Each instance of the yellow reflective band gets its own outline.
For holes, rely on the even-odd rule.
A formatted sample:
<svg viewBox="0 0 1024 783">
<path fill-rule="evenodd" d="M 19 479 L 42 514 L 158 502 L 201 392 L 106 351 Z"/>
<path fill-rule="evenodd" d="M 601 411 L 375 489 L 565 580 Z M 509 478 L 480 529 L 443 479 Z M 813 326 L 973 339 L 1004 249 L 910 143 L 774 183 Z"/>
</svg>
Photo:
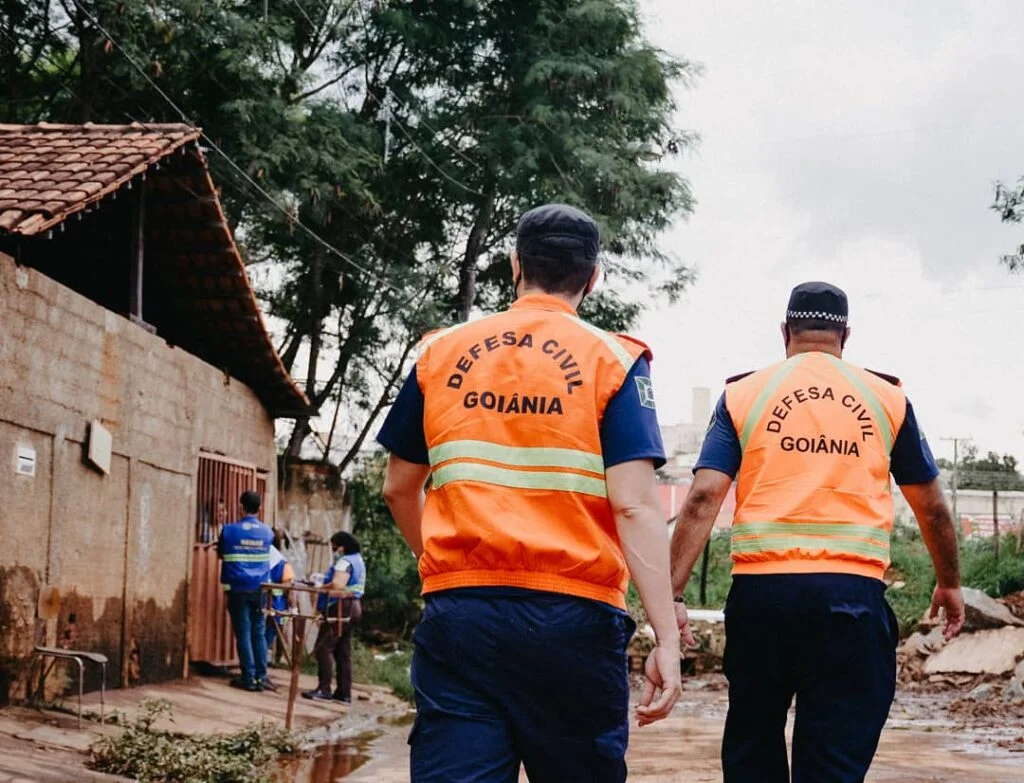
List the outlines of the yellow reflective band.
<svg viewBox="0 0 1024 783">
<path fill-rule="evenodd" d="M 270 557 L 269 552 L 262 554 L 228 554 L 223 556 L 223 562 L 269 562 Z"/>
<path fill-rule="evenodd" d="M 423 339 L 417 349 L 420 354 L 435 342 L 460 328 L 468 325 L 468 322 L 463 322 L 443 329 Z"/>
<path fill-rule="evenodd" d="M 628 375 L 636 361 L 632 356 L 613 335 L 575 316 L 568 313 L 562 313 L 562 315 L 585 329 L 602 340 L 619 361 Z"/>
<path fill-rule="evenodd" d="M 429 450 L 428 457 L 431 465 L 436 465 L 450 460 L 466 458 L 481 459 L 512 466 L 569 468 L 583 470 L 604 475 L 604 463 L 601 454 L 569 449 L 540 447 L 510 447 L 484 441 L 472 440 L 460 440 L 444 443 Z"/>
<path fill-rule="evenodd" d="M 867 384 L 847 365 L 839 359 L 831 355 L 827 355 L 829 359 L 857 389 L 861 394 L 872 411 L 877 422 L 887 455 L 891 452 L 893 439 L 888 417 L 879 399 Z"/>
<path fill-rule="evenodd" d="M 887 546 L 891 537 L 886 530 L 870 526 L 844 523 L 772 522 L 755 522 L 735 523 L 732 528 L 732 537 L 781 536 L 802 535 L 862 539 L 878 542 Z"/>
<path fill-rule="evenodd" d="M 837 554 L 851 554 L 886 560 L 889 552 L 889 545 L 880 543 L 841 538 L 830 538 L 793 535 L 732 539 L 732 550 L 733 554 L 749 554 L 772 553 L 779 554 L 798 549 L 816 551 L 828 550 Z"/>
<path fill-rule="evenodd" d="M 460 481 L 473 481 L 514 488 L 573 492 L 606 498 L 607 491 L 604 479 L 565 472 L 531 471 L 516 470 L 478 463 L 458 462 L 442 466 L 433 471 L 433 487 L 437 489 L 451 482 Z"/>
<path fill-rule="evenodd" d="M 742 431 L 740 435 L 741 450 L 745 450 L 751 436 L 762 417 L 769 398 L 777 389 L 785 379 L 804 359 L 804 354 L 798 354 L 782 364 L 761 391 L 758 395 L 743 422 Z"/>
</svg>

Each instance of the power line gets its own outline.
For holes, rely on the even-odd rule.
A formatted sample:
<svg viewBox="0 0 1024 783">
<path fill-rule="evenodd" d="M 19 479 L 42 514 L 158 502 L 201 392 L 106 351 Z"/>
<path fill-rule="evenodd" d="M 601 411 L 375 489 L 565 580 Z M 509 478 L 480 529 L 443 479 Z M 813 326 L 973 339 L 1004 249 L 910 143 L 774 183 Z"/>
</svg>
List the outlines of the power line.
<svg viewBox="0 0 1024 783">
<path fill-rule="evenodd" d="M 480 196 L 484 195 L 451 177 L 420 147 L 415 143 L 409 135 L 406 128 L 397 117 L 391 117 L 391 120 L 400 126 L 411 144 L 425 159 L 447 179 L 468 192 Z M 470 158 L 460 150 L 447 143 L 444 139 L 440 138 L 441 143 L 447 148 L 479 170 L 482 168 L 480 164 Z M 314 30 L 318 26 L 309 15 L 298 0 L 291 1 Z M 366 91 L 368 96 L 374 100 L 381 108 L 385 110 L 384 102 L 367 86 Z M 421 117 L 417 117 L 416 120 L 438 137 L 442 135 Z M 393 92 L 389 90 L 390 97 L 402 108 L 411 113 L 407 104 L 403 103 Z M 367 26 L 366 18 L 360 5 L 360 12 L 365 33 Z M 364 59 L 361 64 L 368 69 L 370 64 Z M 355 0 L 356 4 L 359 5 L 359 0 Z"/>
<path fill-rule="evenodd" d="M 258 192 L 275 207 L 292 223 L 325 249 L 333 253 L 351 266 L 397 293 L 403 293 L 400 289 L 388 280 L 379 276 L 332 245 L 307 226 L 285 206 L 279 202 L 250 176 L 205 133 L 200 131 L 201 137 L 216 152 L 241 176 Z M 185 122 L 194 128 L 196 125 L 145 71 L 124 48 L 81 4 L 80 0 L 72 0 L 76 6 L 146 81 L 180 117 Z"/>
<path fill-rule="evenodd" d="M 229 172 L 225 171 L 222 182 L 228 186 L 237 194 L 247 201 L 251 198 L 251 194 L 238 184 L 227 176 Z M 99 76 L 126 99 L 131 99 L 130 94 L 105 74 Z M 151 123 L 133 116 L 129 111 L 122 109 L 122 112 L 127 119 L 147 129 L 153 129 Z M 194 190 L 179 177 L 172 177 L 180 186 L 196 198 L 201 198 Z M 84 104 L 84 100 L 64 82 L 60 85 L 76 100 Z M 335 265 L 331 256 L 326 256 L 325 261 L 333 267 L 337 272 L 342 273 L 344 269 Z M 52 65 L 59 70 L 60 66 L 48 54 L 41 52 L 42 56 Z M 0 29 L 0 33 L 4 34 L 12 43 L 20 47 L 24 44 Z M 450 264 L 437 269 L 435 280 L 450 269 Z M 386 246 L 398 251 L 395 245 L 382 237 L 376 237 Z M 368 237 L 364 237 L 366 245 L 372 243 L 377 232 L 373 231 Z M 337 205 L 351 217 L 356 218 L 340 201 Z M 381 278 L 374 276 L 374 278 L 386 284 Z M 392 286 L 392 290 L 402 293 Z"/>
</svg>

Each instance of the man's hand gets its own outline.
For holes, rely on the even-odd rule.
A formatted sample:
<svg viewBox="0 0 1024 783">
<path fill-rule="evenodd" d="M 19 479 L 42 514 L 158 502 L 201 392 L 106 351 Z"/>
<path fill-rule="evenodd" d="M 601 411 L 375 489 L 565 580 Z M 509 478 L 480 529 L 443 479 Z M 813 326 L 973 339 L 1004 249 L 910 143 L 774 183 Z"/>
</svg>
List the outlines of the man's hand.
<svg viewBox="0 0 1024 783">
<path fill-rule="evenodd" d="M 673 643 L 657 644 L 649 655 L 645 664 L 645 678 L 637 710 L 638 724 L 642 727 L 663 719 L 669 714 L 681 696 L 682 691 L 680 669 L 680 653 L 677 639 Z M 654 700 L 655 694 L 660 690 L 658 698 Z"/>
<path fill-rule="evenodd" d="M 965 621 L 965 605 L 961 587 L 947 588 L 936 586 L 933 594 L 929 618 L 937 618 L 941 609 L 944 617 L 944 626 L 943 631 L 945 640 L 948 641 L 959 634 Z"/>
<path fill-rule="evenodd" d="M 678 627 L 682 641 L 686 647 L 693 648 L 698 646 L 689 623 L 688 612 L 686 605 L 682 602 L 677 602 L 674 604 Z"/>
</svg>

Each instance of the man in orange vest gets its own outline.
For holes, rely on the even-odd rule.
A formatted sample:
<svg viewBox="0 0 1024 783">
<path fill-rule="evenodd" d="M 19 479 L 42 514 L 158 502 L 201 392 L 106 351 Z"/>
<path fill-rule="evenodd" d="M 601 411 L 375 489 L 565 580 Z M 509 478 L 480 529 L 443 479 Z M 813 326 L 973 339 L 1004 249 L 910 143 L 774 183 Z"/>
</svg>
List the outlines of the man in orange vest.
<svg viewBox="0 0 1024 783">
<path fill-rule="evenodd" d="M 850 783 L 865 779 L 894 695 L 898 623 L 884 596 L 894 512 L 889 474 L 896 480 L 917 519 L 938 576 L 930 613 L 944 611 L 946 639 L 959 633 L 964 617 L 954 526 L 937 478 L 938 469 L 898 379 L 854 366 L 840 358 L 849 334 L 847 297 L 838 287 L 813 281 L 793 288 L 782 329 L 787 359 L 762 370 L 730 378 L 709 425 L 689 495 L 679 515 L 671 543 L 674 595 L 681 596 L 734 477 L 738 483 L 732 531 L 733 584 L 726 604 L 725 672 L 729 682 L 729 706 L 722 751 L 725 783 L 789 783 L 785 730 L 790 703 L 797 699 L 792 752 L 792 783 Z M 681 629 L 688 628 L 685 605 L 676 605 Z"/>
<path fill-rule="evenodd" d="M 384 495 L 398 526 L 418 559 L 426 607 L 416 631 L 412 674 L 418 714 L 410 738 L 413 783 L 515 783 L 522 763 L 532 783 L 624 781 L 629 702 L 626 649 L 635 627 L 626 611 L 625 592 L 631 574 L 657 638 L 637 712 L 643 724 L 666 716 L 680 695 L 680 638 L 671 598 L 666 528 L 654 474 L 665 460 L 649 373 L 650 349 L 630 337 L 606 333 L 578 318 L 577 309 L 598 280 L 598 226 L 588 215 L 569 206 L 549 205 L 529 211 L 521 218 L 511 259 L 516 299 L 510 310 L 430 334 L 377 439 L 390 451 Z"/>
</svg>

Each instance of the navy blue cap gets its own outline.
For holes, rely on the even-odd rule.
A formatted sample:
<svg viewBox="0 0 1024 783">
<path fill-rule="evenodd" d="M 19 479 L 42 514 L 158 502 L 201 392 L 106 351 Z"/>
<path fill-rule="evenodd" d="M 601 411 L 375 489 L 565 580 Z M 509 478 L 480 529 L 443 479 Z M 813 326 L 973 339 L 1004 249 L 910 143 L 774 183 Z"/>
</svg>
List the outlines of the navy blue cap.
<svg viewBox="0 0 1024 783">
<path fill-rule="evenodd" d="M 597 261 L 600 236 L 598 224 L 588 215 L 575 207 L 562 204 L 550 204 L 531 209 L 520 218 L 517 229 L 517 252 L 521 255 L 545 256 L 558 259 L 563 257 L 580 258 L 590 261 Z"/>
<path fill-rule="evenodd" d="M 790 296 L 786 314 L 787 320 L 795 320 L 812 319 L 830 321 L 845 325 L 848 320 L 848 302 L 846 294 L 839 288 L 828 283 L 815 281 L 800 284 L 793 289 Z"/>
</svg>

